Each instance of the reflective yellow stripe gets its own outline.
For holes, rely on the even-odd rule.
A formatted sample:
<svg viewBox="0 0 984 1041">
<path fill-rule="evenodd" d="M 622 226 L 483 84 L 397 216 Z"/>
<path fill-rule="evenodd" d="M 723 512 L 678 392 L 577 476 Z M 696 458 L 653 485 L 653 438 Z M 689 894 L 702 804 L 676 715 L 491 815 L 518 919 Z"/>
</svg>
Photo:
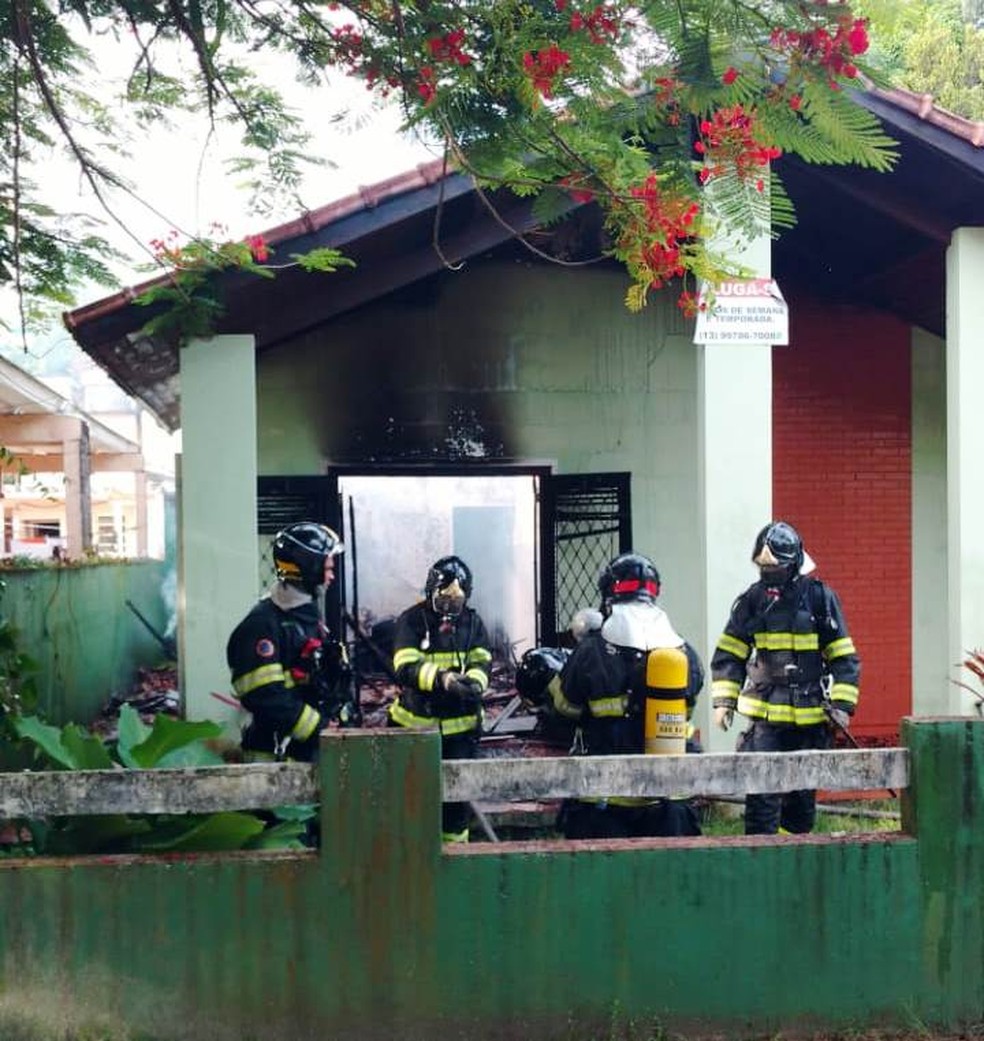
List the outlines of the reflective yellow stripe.
<svg viewBox="0 0 984 1041">
<path fill-rule="evenodd" d="M 727 700 L 733 703 L 740 691 L 740 686 L 738 682 L 724 679 L 719 679 L 712 682 L 711 692 L 714 699 L 718 699 Z"/>
<path fill-rule="evenodd" d="M 475 715 L 457 717 L 446 719 L 439 719 L 439 723 L 442 734 L 449 736 L 468 732 L 475 729 L 479 726 L 480 720 L 479 716 Z"/>
<path fill-rule="evenodd" d="M 580 718 L 582 714 L 582 708 L 568 701 L 561 686 L 559 676 L 555 676 L 549 681 L 547 689 L 550 695 L 555 710 L 564 717 L 575 720 Z"/>
<path fill-rule="evenodd" d="M 410 664 L 423 660 L 424 655 L 418 648 L 408 647 L 396 651 L 393 659 L 394 669 L 398 670 L 404 666 Z"/>
<path fill-rule="evenodd" d="M 305 704 L 297 721 L 291 731 L 291 737 L 299 741 L 305 741 L 313 735 L 320 722 L 320 714 L 312 706 Z"/>
<path fill-rule="evenodd" d="M 859 697 L 859 688 L 853 684 L 845 683 L 833 683 L 831 690 L 831 700 L 844 702 L 853 705 L 857 704 Z"/>
<path fill-rule="evenodd" d="M 432 691 L 440 668 L 434 662 L 425 662 L 420 667 L 417 678 L 418 688 L 424 691 Z"/>
<path fill-rule="evenodd" d="M 462 717 L 455 717 L 444 719 L 437 717 L 429 717 L 419 716 L 409 711 L 397 700 L 391 704 L 388 711 L 393 721 L 404 727 L 416 728 L 433 727 L 439 728 L 442 734 L 449 735 L 464 733 L 478 728 L 480 724 L 480 715 L 476 714 Z"/>
<path fill-rule="evenodd" d="M 285 673 L 283 667 L 279 662 L 265 665 L 244 674 L 235 679 L 232 684 L 235 692 L 240 698 L 262 686 L 277 683 L 284 683 Z"/>
<path fill-rule="evenodd" d="M 617 695 L 609 697 L 589 700 L 588 704 L 591 714 L 597 718 L 615 718 L 624 716 L 628 705 L 628 695 Z"/>
<path fill-rule="evenodd" d="M 468 678 L 475 680 L 480 686 L 482 692 L 488 689 L 489 682 L 488 677 L 485 671 L 479 668 L 471 668 L 466 671 L 464 675 Z"/>
<path fill-rule="evenodd" d="M 440 668 L 447 669 L 449 668 L 460 669 L 463 664 L 463 655 L 452 651 L 434 651 L 426 653 L 427 660 Z"/>
<path fill-rule="evenodd" d="M 467 828 L 460 832 L 442 832 L 442 841 L 445 843 L 465 843 L 469 842 L 470 834 L 470 829 Z"/>
<path fill-rule="evenodd" d="M 408 710 L 397 700 L 391 704 L 388 711 L 392 720 L 402 726 L 407 727 L 436 727 L 438 723 L 437 718 L 418 716 Z"/>
<path fill-rule="evenodd" d="M 757 633 L 754 638 L 757 647 L 763 650 L 776 651 L 786 650 L 799 651 L 819 650 L 819 638 L 817 633 L 770 632 L 766 631 Z"/>
<path fill-rule="evenodd" d="M 828 661 L 837 658 L 856 654 L 856 650 L 851 637 L 843 637 L 828 644 L 823 651 L 823 657 Z"/>
<path fill-rule="evenodd" d="M 477 647 L 469 650 L 466 659 L 468 665 L 481 664 L 491 662 L 492 658 L 491 652 L 487 648 Z"/>
<path fill-rule="evenodd" d="M 717 643 L 717 648 L 733 655 L 743 660 L 749 657 L 751 649 L 749 645 L 737 638 L 726 633 L 721 635 Z"/>
<path fill-rule="evenodd" d="M 774 723 L 784 723 L 802 726 L 819 724 L 825 722 L 827 718 L 823 706 L 795 707 L 789 704 L 775 704 L 757 699 L 743 693 L 738 698 L 737 711 L 741 714 L 755 719 L 759 719 Z"/>
</svg>

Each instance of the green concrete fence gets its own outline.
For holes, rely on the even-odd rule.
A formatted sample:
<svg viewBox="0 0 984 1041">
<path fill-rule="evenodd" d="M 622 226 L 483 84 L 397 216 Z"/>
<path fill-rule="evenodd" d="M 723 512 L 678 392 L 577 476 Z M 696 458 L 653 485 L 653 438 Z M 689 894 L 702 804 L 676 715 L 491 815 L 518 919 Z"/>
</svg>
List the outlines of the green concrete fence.
<svg viewBox="0 0 984 1041">
<path fill-rule="evenodd" d="M 889 1026 L 964 1027 L 984 1019 L 984 720 L 905 720 L 903 746 L 884 761 L 906 766 L 902 832 L 843 837 L 676 839 L 581 843 L 543 842 L 440 846 L 441 793 L 476 782 L 440 765 L 438 736 L 387 730 L 325 734 L 316 776 L 286 765 L 243 771 L 255 788 L 245 799 L 268 806 L 282 773 L 294 798 L 320 788 L 323 847 L 321 852 L 0 861 L 0 1037 L 124 1037 L 131 1041 L 388 1041 L 651 1038 L 660 1031 L 719 1031 L 731 1039 L 772 1030 Z M 763 790 L 763 768 L 779 757 L 687 756 L 705 762 L 711 788 L 726 777 L 741 790 Z M 82 1032 L 98 1021 L 117 1025 L 120 1035 Z M 585 784 L 591 773 L 564 766 L 571 784 Z M 119 788 L 114 805 L 125 810 L 138 796 Z M 775 789 L 797 780 L 788 770 Z M 180 808 L 205 805 L 189 795 Z"/>
<path fill-rule="evenodd" d="M 129 689 L 139 666 L 156 665 L 164 657 L 160 645 L 125 604 L 129 599 L 161 634 L 168 624 L 161 592 L 167 566 L 162 560 L 112 562 L 78 567 L 6 569 L 0 575 L 3 585 L 0 613 L 11 620 L 19 631 L 21 648 L 38 662 L 39 707 L 53 723 L 91 722 L 112 694 Z"/>
</svg>

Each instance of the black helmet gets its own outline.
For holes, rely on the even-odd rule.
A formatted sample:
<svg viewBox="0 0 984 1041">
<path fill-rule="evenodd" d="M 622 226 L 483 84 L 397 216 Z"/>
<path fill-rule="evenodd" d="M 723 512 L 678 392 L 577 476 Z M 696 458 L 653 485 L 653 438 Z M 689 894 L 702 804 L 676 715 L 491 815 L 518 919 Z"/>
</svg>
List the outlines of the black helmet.
<svg viewBox="0 0 984 1041">
<path fill-rule="evenodd" d="M 425 597 L 427 604 L 436 613 L 443 616 L 456 616 L 461 614 L 472 591 L 472 573 L 462 559 L 456 556 L 445 556 L 436 561 L 429 570 L 425 585 Z"/>
<path fill-rule="evenodd" d="M 571 651 L 563 648 L 539 647 L 527 650 L 522 657 L 515 676 L 515 684 L 518 695 L 531 707 L 544 707 L 551 701 L 546 690 L 552 679 L 560 673 Z"/>
<path fill-rule="evenodd" d="M 288 526 L 279 532 L 273 541 L 273 559 L 276 575 L 279 580 L 298 586 L 311 595 L 323 584 L 325 560 L 344 551 L 344 545 L 336 532 L 326 526 L 312 522 L 300 522 Z"/>
<path fill-rule="evenodd" d="M 658 597 L 660 590 L 660 576 L 654 564 L 645 556 L 633 553 L 627 553 L 614 558 L 602 571 L 598 580 L 598 587 L 602 597 L 603 604 L 639 600 L 651 602 Z"/>
<path fill-rule="evenodd" d="M 757 535 L 753 549 L 752 560 L 759 568 L 763 580 L 778 585 L 785 584 L 799 574 L 804 562 L 804 553 L 803 542 L 797 531 L 789 524 L 783 521 L 775 521 L 764 527 Z"/>
</svg>

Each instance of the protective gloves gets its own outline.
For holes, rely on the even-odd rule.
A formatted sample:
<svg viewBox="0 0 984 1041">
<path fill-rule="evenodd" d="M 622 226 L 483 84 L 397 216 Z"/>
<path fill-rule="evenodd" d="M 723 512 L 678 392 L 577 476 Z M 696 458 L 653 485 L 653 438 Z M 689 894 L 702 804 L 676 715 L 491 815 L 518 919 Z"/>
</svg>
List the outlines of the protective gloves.
<svg viewBox="0 0 984 1041">
<path fill-rule="evenodd" d="M 714 724 L 724 731 L 728 731 L 732 724 L 734 715 L 734 709 L 728 706 L 716 706 L 714 709 Z"/>
<path fill-rule="evenodd" d="M 838 729 L 846 730 L 850 724 L 850 716 L 845 710 L 834 707 L 828 708 L 828 713 L 831 723 Z"/>
<path fill-rule="evenodd" d="M 438 697 L 437 702 L 444 711 L 458 712 L 465 714 L 477 712 L 481 706 L 482 690 L 480 683 L 476 680 L 465 676 L 459 673 L 449 671 L 442 673 L 439 679 L 439 686 L 443 689 L 444 695 Z"/>
</svg>

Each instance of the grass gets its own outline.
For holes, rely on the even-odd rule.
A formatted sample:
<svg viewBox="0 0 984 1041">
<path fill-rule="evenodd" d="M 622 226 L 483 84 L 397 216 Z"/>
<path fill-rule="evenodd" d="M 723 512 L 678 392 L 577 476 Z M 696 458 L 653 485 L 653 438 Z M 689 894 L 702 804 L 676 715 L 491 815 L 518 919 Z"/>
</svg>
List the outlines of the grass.
<svg viewBox="0 0 984 1041">
<path fill-rule="evenodd" d="M 814 833 L 835 835 L 889 831 L 898 831 L 902 828 L 898 818 L 899 806 L 897 799 L 842 801 L 830 804 L 819 803 Z M 702 816 L 702 826 L 705 835 L 739 835 L 744 833 L 741 803 L 708 802 Z"/>
</svg>

